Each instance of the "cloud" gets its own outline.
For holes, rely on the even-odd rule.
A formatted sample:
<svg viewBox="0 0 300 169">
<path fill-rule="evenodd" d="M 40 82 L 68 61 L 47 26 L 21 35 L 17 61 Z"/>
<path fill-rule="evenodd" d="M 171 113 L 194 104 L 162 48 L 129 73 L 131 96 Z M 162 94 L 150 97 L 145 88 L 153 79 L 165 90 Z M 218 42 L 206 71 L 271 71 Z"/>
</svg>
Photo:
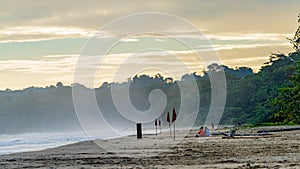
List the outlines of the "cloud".
<svg viewBox="0 0 300 169">
<path fill-rule="evenodd" d="M 206 37 L 209 41 L 210 40 L 213 45 L 212 46 L 208 45 L 202 45 L 196 46 L 200 49 L 203 50 L 211 50 L 218 51 L 225 50 L 246 49 L 262 47 L 267 47 L 276 46 L 280 48 L 284 46 L 290 46 L 290 44 L 286 38 L 288 37 L 292 37 L 292 34 L 277 34 L 273 33 L 265 34 L 261 33 L 249 34 L 244 34 L 226 33 L 224 34 L 207 34 Z M 189 38 L 193 38 L 190 35 Z M 198 37 L 193 37 L 196 38 Z"/>
<path fill-rule="evenodd" d="M 254 49 L 259 47 L 263 47 L 278 46 L 278 47 L 283 46 L 290 46 L 290 43 L 289 43 L 285 42 L 287 43 L 275 44 L 271 44 L 273 43 L 267 44 L 234 44 L 218 45 L 214 45 L 213 49 L 217 51 L 223 50 L 227 50 L 242 49 L 248 49 L 252 48 Z"/>
<path fill-rule="evenodd" d="M 71 56 L 69 57 L 65 56 L 67 57 L 65 58 L 54 60 L 1 60 L 0 63 L 0 71 L 11 72 L 15 72 L 25 74 L 50 74 L 69 73 L 73 73 L 74 71 L 74 66 L 77 60 L 77 58 Z"/>
<path fill-rule="evenodd" d="M 243 64 L 255 61 L 260 61 L 262 62 L 268 59 L 269 58 L 263 57 L 252 57 L 250 58 L 242 58 L 228 59 L 221 60 L 224 62 L 230 62 L 232 64 L 236 64 L 238 63 Z"/>
<path fill-rule="evenodd" d="M 285 34 L 279 33 L 281 34 L 271 33 L 247 33 L 243 34 L 239 33 L 226 33 L 224 34 L 210 34 L 206 35 L 207 38 L 213 40 L 225 40 L 223 41 L 236 40 L 240 41 L 243 40 L 266 40 L 270 41 L 279 40 L 286 40 L 286 38 L 291 37 L 294 35 L 292 34 Z"/>
<path fill-rule="evenodd" d="M 124 38 L 126 39 L 122 39 L 121 42 L 138 42 L 139 40 L 140 39 L 130 38 Z"/>
<path fill-rule="evenodd" d="M 20 26 L 16 27 L 12 27 L 8 28 L 0 29 L 0 42 L 4 43 L 13 42 L 18 42 L 37 41 L 53 39 L 74 38 L 87 38 L 93 36 L 97 31 L 90 29 L 84 29 L 73 27 L 57 27 L 27 26 Z"/>
<path fill-rule="evenodd" d="M 109 54 L 101 57 L 99 56 L 81 56 L 79 61 L 79 54 L 61 55 L 45 55 L 39 60 L 4 60 L 0 61 L 0 71 L 16 72 L 24 74 L 53 74 L 57 75 L 62 74 L 73 74 L 77 63 L 78 64 L 78 68 L 84 70 L 95 70 L 99 68 L 107 73 L 113 72 L 121 66 L 129 66 L 128 68 L 140 65 L 147 67 L 156 66 L 161 67 L 165 67 L 168 69 L 178 69 L 179 72 L 181 68 L 187 67 L 193 69 L 206 66 L 212 63 L 221 63 L 216 54 L 213 50 L 219 50 L 246 49 L 261 47 L 267 47 L 271 45 L 267 44 L 252 44 L 248 45 L 242 44 L 236 44 L 235 46 L 229 45 L 218 45 L 214 48 L 209 48 L 208 52 L 204 52 L 206 54 L 211 54 L 212 58 L 203 56 L 203 50 L 164 51 L 152 51 L 133 53 L 127 53 Z M 221 62 L 226 62 L 232 64 L 241 64 L 254 61 L 263 62 L 259 60 L 266 60 L 266 57 L 250 57 L 248 58 L 224 58 Z"/>
<path fill-rule="evenodd" d="M 79 62 L 79 55 L 75 54 L 67 55 L 45 55 L 39 60 L 4 60 L 0 61 L 0 71 L 5 79 L 22 76 L 22 78 L 31 79 L 36 81 L 37 77 L 40 81 L 39 86 L 45 86 L 50 84 L 54 84 L 58 81 L 62 81 L 66 84 L 73 84 L 75 67 L 78 62 L 81 64 L 78 68 L 89 73 L 78 76 L 90 81 L 95 81 L 96 86 L 101 84 L 106 81 L 111 82 L 117 80 L 120 82 L 132 77 L 136 74 L 140 74 L 146 70 L 151 76 L 161 71 L 160 73 L 173 77 L 174 79 L 178 79 L 183 75 L 190 72 L 196 72 L 201 73 L 208 64 L 212 63 L 216 63 L 234 66 L 240 65 L 249 66 L 258 70 L 260 66 L 264 61 L 268 60 L 268 56 L 264 57 L 258 57 L 257 55 L 253 55 L 253 57 L 235 56 L 238 58 L 224 58 L 221 60 L 214 60 L 212 59 L 206 64 L 194 54 L 195 51 L 189 50 L 183 51 L 151 51 L 136 53 L 122 53 L 106 55 L 101 63 L 99 56 L 80 56 L 81 60 Z M 240 49 L 246 48 L 250 49 L 254 46 L 243 46 L 242 44 Z M 219 50 L 226 51 L 223 46 L 218 46 Z M 95 78 L 93 77 L 96 69 L 96 73 Z M 135 71 L 134 69 L 137 69 L 141 71 Z"/>
<path fill-rule="evenodd" d="M 31 0 L 25 0 L 21 3 L 15 0 L 2 2 L 0 8 L 0 28 L 5 28 L 29 26 L 54 27 L 68 27 L 72 26 L 77 28 L 97 30 L 106 24 L 118 18 L 131 14 L 139 12 L 166 12 L 183 18 L 190 22 L 202 30 L 212 33 L 237 32 L 273 32 L 278 33 L 295 31 L 296 23 L 296 18 L 299 11 L 298 7 L 300 4 L 299 0 L 292 0 L 287 3 L 282 1 L 266 0 L 263 1 L 257 0 L 246 2 L 240 2 L 235 0 L 223 1 L 192 0 L 188 3 L 177 0 L 171 1 L 144 1 L 141 3 L 125 0 L 120 2 L 115 0 L 109 1 L 94 1 L 86 2 L 80 1 L 66 0 L 62 3 L 56 0 L 46 0 L 42 2 L 38 2 Z M 178 30 L 182 30 L 182 28 L 177 28 Z"/>
<path fill-rule="evenodd" d="M 188 34 L 182 33 L 184 34 L 177 33 L 179 34 L 175 34 L 174 33 L 175 37 L 191 39 L 203 39 L 203 40 L 207 39 L 213 41 L 247 41 L 245 40 L 252 41 L 264 40 L 267 41 L 274 41 L 278 40 L 283 41 L 287 41 L 287 38 L 293 37 L 295 35 L 291 33 L 219 33 L 213 34 L 209 33 L 205 34 L 197 34 L 197 32 L 194 33 L 196 34 Z"/>
<path fill-rule="evenodd" d="M 74 54 L 72 55 L 44 55 L 43 58 L 59 58 L 72 57 L 78 57 L 78 54 Z"/>
<path fill-rule="evenodd" d="M 114 30 L 99 30 L 86 28 L 82 28 L 71 26 L 66 27 L 52 26 L 15 26 L 17 27 L 0 28 L 0 43 L 21 42 L 31 42 L 49 40 L 58 39 L 62 39 L 71 38 L 69 39 L 84 38 L 96 37 L 103 38 L 113 38 L 117 36 L 121 37 L 127 35 L 121 32 L 127 29 L 121 30 L 118 29 Z M 170 29 L 172 30 L 166 30 L 160 31 L 166 33 L 175 37 L 199 38 L 199 36 L 194 34 L 199 32 L 196 30 Z M 160 35 L 148 33 L 144 33 L 139 35 L 134 35 L 137 37 L 141 36 L 145 37 L 150 36 L 154 37 L 157 36 L 162 36 L 162 38 L 158 38 L 157 41 L 163 41 L 163 35 Z M 140 40 L 136 38 L 130 38 L 124 37 L 126 38 L 121 39 L 121 42 L 137 42 Z"/>
<path fill-rule="evenodd" d="M 160 42 L 166 41 L 162 38 L 156 38 L 155 41 Z"/>
<path fill-rule="evenodd" d="M 130 53 L 112 54 L 106 55 L 101 63 L 99 56 L 81 56 L 79 61 L 79 56 L 75 54 L 69 55 L 45 55 L 39 60 L 0 60 L 0 72 L 5 72 L 5 76 L 13 74 L 23 75 L 25 77 L 43 76 L 46 83 L 52 80 L 67 82 L 71 83 L 70 79 L 74 74 L 76 64 L 79 64 L 78 69 L 80 71 L 92 72 L 98 69 L 100 75 L 96 75 L 102 80 L 96 80 L 102 82 L 107 81 L 117 75 L 112 73 L 122 67 L 129 71 L 131 70 L 126 68 L 132 68 L 137 67 L 146 68 L 155 68 L 155 67 L 171 71 L 177 76 L 180 77 L 187 67 L 193 69 L 201 67 L 198 63 L 195 55 L 192 55 L 193 51 L 151 51 L 153 52 Z M 90 73 L 86 74 L 82 73 L 84 77 L 92 77 L 95 75 Z M 126 75 L 123 80 L 132 76 Z M 136 75 L 139 72 L 135 72 Z"/>
<path fill-rule="evenodd" d="M 285 3 L 278 1 L 274 2 L 269 0 L 263 1 L 253 0 L 255 1 L 241 3 L 234 0 L 223 2 L 216 2 L 201 0 L 193 0 L 188 3 L 185 3 L 178 0 L 172 1 L 146 1 L 138 4 L 132 1 L 125 0 L 121 2 L 111 1 L 96 1 L 86 2 L 67 0 L 62 3 L 55 0 L 54 1 L 46 0 L 42 2 L 38 2 L 30 0 L 25 0 L 22 4 L 15 0 L 11 0 L 6 2 L 2 2 L 0 8 L 0 41 L 4 42 L 19 41 L 33 41 L 58 38 L 65 38 L 90 37 L 95 31 L 114 20 L 124 16 L 139 12 L 166 12 L 185 19 L 203 32 L 212 34 L 211 38 L 220 39 L 228 39 L 228 35 L 218 35 L 227 32 L 235 33 L 240 32 L 255 34 L 249 34 L 248 39 L 254 38 L 256 39 L 267 36 L 277 39 L 269 32 L 280 33 L 293 32 L 296 28 L 296 19 L 298 12 L 299 1 L 292 1 Z M 192 36 L 196 30 L 187 30 L 183 27 L 175 24 L 170 28 L 165 28 L 166 32 L 176 35 Z M 267 34 L 256 35 L 255 32 L 262 32 Z M 237 41 L 239 37 L 246 39 L 240 36 L 234 36 Z M 147 20 L 142 24 L 147 25 Z"/>
</svg>

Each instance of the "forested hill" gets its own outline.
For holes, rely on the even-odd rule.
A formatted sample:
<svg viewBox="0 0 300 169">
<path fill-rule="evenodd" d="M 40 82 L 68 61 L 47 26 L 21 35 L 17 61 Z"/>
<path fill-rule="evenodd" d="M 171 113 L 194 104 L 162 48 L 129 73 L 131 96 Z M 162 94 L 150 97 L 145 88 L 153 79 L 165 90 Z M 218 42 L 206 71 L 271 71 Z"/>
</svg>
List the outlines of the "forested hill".
<svg viewBox="0 0 300 169">
<path fill-rule="evenodd" d="M 294 82 L 294 77 L 298 75 L 297 70 L 299 70 L 298 64 L 300 55 L 299 52 L 295 52 L 286 56 L 282 54 L 274 54 L 270 56 L 270 62 L 266 63 L 261 69 L 258 73 L 254 74 L 229 85 L 228 90 L 227 102 L 222 121 L 224 123 L 235 123 L 238 121 L 257 124 L 265 122 L 283 123 L 287 124 L 288 123 L 300 123 L 299 119 L 294 121 L 292 120 L 285 121 L 284 117 L 275 119 L 274 115 L 277 114 L 281 110 L 274 108 L 277 106 L 275 100 L 279 93 L 278 92 L 284 88 L 287 88 L 292 86 Z M 299 106 L 298 108 L 298 119 L 299 117 Z M 289 96 L 293 98 L 293 95 Z M 295 117 L 297 114 L 295 112 Z"/>
<path fill-rule="evenodd" d="M 74 108 L 72 97 L 72 87 L 79 86 L 86 90 L 95 90 L 98 104 L 108 121 L 114 123 L 118 123 L 118 120 L 125 120 L 120 118 L 120 114 L 114 105 L 111 94 L 111 85 L 125 85 L 130 84 L 130 98 L 133 105 L 140 110 L 147 110 L 150 105 L 148 98 L 151 91 L 158 88 L 164 91 L 167 96 L 168 101 L 166 111 L 171 110 L 174 106 L 178 109 L 180 109 L 180 92 L 177 83 L 181 81 L 175 81 L 171 78 L 165 78 L 158 74 L 153 77 L 146 75 L 135 76 L 127 82 L 121 83 L 103 83 L 103 85 L 95 89 L 90 89 L 78 84 L 74 84 L 71 86 L 65 86 L 59 81 L 56 86 L 50 86 L 43 88 L 32 87 L 21 90 L 14 91 L 7 89 L 4 91 L 0 91 L 0 133 L 24 132 L 57 131 L 79 130 L 80 128 Z M 232 69 L 226 66 L 221 66 L 214 64 L 209 66 L 207 71 L 201 76 L 195 73 L 185 75 L 181 78 L 187 78 L 193 76 L 197 81 L 201 95 L 201 110 L 205 110 L 210 105 L 210 83 L 208 73 L 211 73 L 220 69 L 224 69 L 230 77 L 229 79 L 233 81 L 245 78 L 245 77 L 253 74 L 252 69 L 243 67 L 236 69 Z"/>
<path fill-rule="evenodd" d="M 211 92 L 209 74 L 224 69 L 227 80 L 227 98 L 225 110 L 221 122 L 223 124 L 233 124 L 238 122 L 259 123 L 277 119 L 272 117 L 276 112 L 269 111 L 268 106 L 268 100 L 277 96 L 279 88 L 290 86 L 291 82 L 289 80 L 296 71 L 295 62 L 299 60 L 299 53 L 296 52 L 289 55 L 289 57 L 282 55 L 272 55 L 270 63 L 266 65 L 257 73 L 253 73 L 250 68 L 242 67 L 235 69 L 222 65 L 213 64 L 209 66 L 206 72 L 201 76 L 196 73 L 184 75 L 182 79 L 194 76 L 199 88 L 201 104 L 198 118 L 195 125 L 201 125 L 204 121 L 210 105 L 211 99 Z M 13 91 L 8 89 L 0 92 L 0 105 L 1 109 L 0 126 L 0 133 L 33 131 L 47 131 L 51 130 L 56 131 L 80 129 L 73 106 L 72 97 L 72 86 L 64 86 L 61 82 L 56 85 L 43 88 L 39 88 L 31 87 L 23 90 Z M 153 77 L 146 75 L 136 76 L 127 82 L 122 83 L 117 85 L 130 84 L 130 98 L 134 106 L 140 110 L 145 110 L 149 108 L 148 96 L 153 89 L 160 88 L 166 93 L 168 101 L 166 111 L 171 110 L 173 106 L 180 110 L 180 92 L 177 83 L 180 81 L 175 81 L 171 78 L 165 78 L 158 74 Z M 111 86 L 117 83 L 105 83 L 95 90 L 98 103 L 105 115 L 106 119 L 119 119 L 113 117 L 119 115 L 113 103 L 110 91 Z M 87 88 L 83 87 L 86 90 L 92 90 Z"/>
</svg>

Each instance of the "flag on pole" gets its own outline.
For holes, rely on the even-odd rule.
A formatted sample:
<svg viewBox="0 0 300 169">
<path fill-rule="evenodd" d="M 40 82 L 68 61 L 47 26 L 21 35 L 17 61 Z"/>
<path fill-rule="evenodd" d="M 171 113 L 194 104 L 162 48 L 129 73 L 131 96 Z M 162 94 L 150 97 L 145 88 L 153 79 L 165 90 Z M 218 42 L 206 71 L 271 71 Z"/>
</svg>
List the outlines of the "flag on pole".
<svg viewBox="0 0 300 169">
<path fill-rule="evenodd" d="M 175 140 L 175 122 L 177 117 L 176 116 L 175 108 L 173 108 L 172 117 L 172 121 L 174 128 L 174 142 Z"/>
<path fill-rule="evenodd" d="M 167 116 L 167 122 L 170 123 L 170 116 L 168 111 Z"/>
<path fill-rule="evenodd" d="M 161 120 L 158 120 L 158 124 L 160 129 L 160 134 L 161 132 Z"/>
<path fill-rule="evenodd" d="M 176 115 L 175 108 L 173 108 L 172 118 L 172 122 L 176 121 L 177 116 Z"/>
<path fill-rule="evenodd" d="M 167 122 L 169 123 L 170 133 L 170 137 L 172 138 L 171 128 L 171 124 L 170 121 L 171 123 L 170 118 L 169 111 L 167 114 Z"/>
</svg>

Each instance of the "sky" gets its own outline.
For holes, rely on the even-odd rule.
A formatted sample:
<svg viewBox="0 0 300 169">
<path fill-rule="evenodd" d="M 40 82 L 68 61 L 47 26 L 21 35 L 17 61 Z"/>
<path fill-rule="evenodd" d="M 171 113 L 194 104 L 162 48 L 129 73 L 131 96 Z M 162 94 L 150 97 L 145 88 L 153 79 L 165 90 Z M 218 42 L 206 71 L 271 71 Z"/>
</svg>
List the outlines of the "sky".
<svg viewBox="0 0 300 169">
<path fill-rule="evenodd" d="M 178 38 L 183 38 L 193 44 L 191 48 L 197 50 L 203 49 L 196 41 L 199 37 L 194 30 L 187 30 L 184 25 L 177 26 L 176 21 L 168 23 L 158 18 L 155 22 L 160 32 L 173 35 L 167 37 L 163 34 L 155 35 L 146 34 L 126 36 L 122 37 L 126 31 L 139 30 L 140 27 L 154 27 L 148 19 L 141 20 L 137 23 L 126 23 L 116 28 L 119 32 L 105 27 L 120 18 L 125 16 L 143 12 L 157 12 L 166 13 L 181 18 L 198 29 L 211 44 L 221 63 L 233 67 L 248 66 L 257 72 L 272 52 L 278 52 L 287 53 L 292 51 L 291 46 L 286 38 L 292 38 L 298 26 L 297 19 L 300 4 L 300 0 L 254 0 L 250 1 L 232 0 L 223 1 L 219 0 L 209 1 L 205 0 L 169 1 L 117 1 L 113 0 L 85 1 L 67 0 L 63 1 L 53 0 L 36 1 L 30 0 L 19 1 L 13 0 L 0 0 L 0 90 L 11 89 L 15 90 L 33 86 L 43 87 L 62 82 L 66 85 L 74 84 L 74 74 L 78 62 L 85 62 L 89 65 L 98 66 L 95 74 L 90 75 L 94 80 L 94 86 L 99 86 L 106 81 L 124 81 L 136 74 L 147 73 L 151 75 L 158 73 L 178 79 L 184 74 L 194 72 L 201 73 L 205 67 L 196 57 L 191 49 L 178 42 Z M 96 35 L 101 36 L 102 40 L 97 46 L 105 46 L 106 40 L 122 38 L 118 44 L 113 46 L 101 62 L 85 58 L 81 60 L 82 54 L 91 37 Z M 121 78 L 115 77 L 119 74 Z"/>
</svg>

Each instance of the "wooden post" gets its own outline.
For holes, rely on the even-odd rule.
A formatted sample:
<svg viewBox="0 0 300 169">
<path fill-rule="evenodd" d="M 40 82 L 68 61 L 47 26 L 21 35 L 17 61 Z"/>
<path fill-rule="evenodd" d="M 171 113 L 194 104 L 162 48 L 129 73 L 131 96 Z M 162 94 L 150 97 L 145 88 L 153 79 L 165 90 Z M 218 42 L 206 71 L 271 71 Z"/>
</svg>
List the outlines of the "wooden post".
<svg viewBox="0 0 300 169">
<path fill-rule="evenodd" d="M 137 139 L 142 139 L 142 124 L 141 123 L 137 123 L 136 125 L 137 129 Z"/>
<path fill-rule="evenodd" d="M 159 120 L 159 123 L 160 133 L 161 135 L 161 120 Z"/>
</svg>

